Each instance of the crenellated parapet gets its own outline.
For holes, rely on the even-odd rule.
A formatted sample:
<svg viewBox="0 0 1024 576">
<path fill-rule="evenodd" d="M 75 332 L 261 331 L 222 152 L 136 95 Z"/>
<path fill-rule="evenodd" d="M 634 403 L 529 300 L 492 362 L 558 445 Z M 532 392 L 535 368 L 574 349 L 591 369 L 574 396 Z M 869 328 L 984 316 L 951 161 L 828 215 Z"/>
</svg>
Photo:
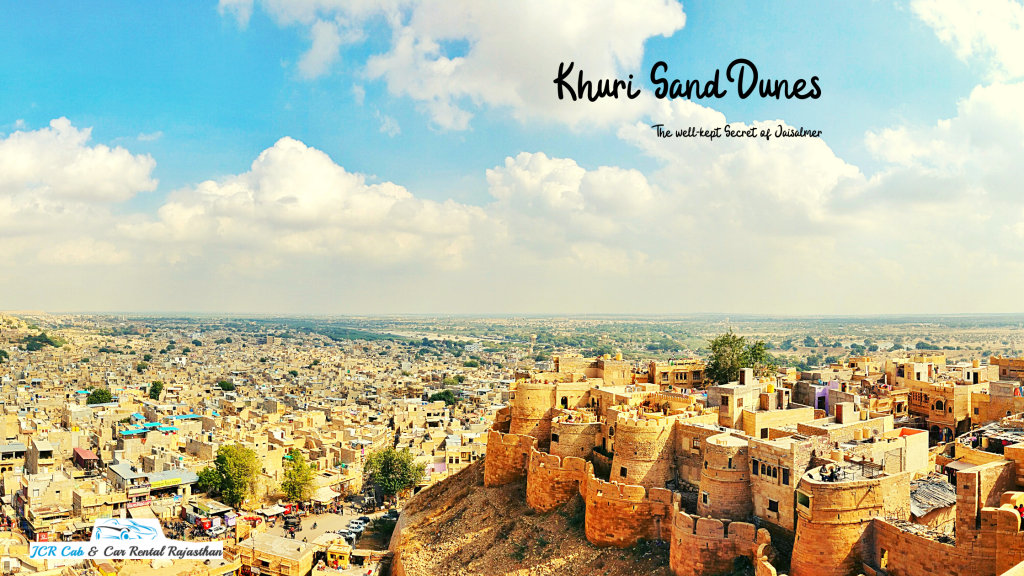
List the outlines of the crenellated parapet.
<svg viewBox="0 0 1024 576">
<path fill-rule="evenodd" d="M 547 512 L 570 501 L 576 494 L 580 493 L 580 483 L 586 479 L 588 473 L 586 460 L 575 457 L 561 457 L 544 453 L 534 449 L 530 453 L 527 475 L 527 502 L 530 507 L 539 512 Z"/>
<path fill-rule="evenodd" d="M 614 427 L 609 430 L 614 443 L 610 480 L 626 484 L 639 485 L 648 488 L 663 487 L 667 481 L 674 479 L 673 460 L 674 452 L 673 433 L 676 416 L 653 418 L 638 417 L 632 414 L 619 414 L 615 421 Z"/>
<path fill-rule="evenodd" d="M 580 485 L 586 508 L 585 533 L 588 541 L 598 546 L 630 547 L 640 539 L 667 539 L 670 535 L 671 514 L 674 506 L 672 492 L 663 488 L 646 489 L 642 486 L 607 482 L 594 477 L 592 464 L 588 463 L 585 481 Z"/>
<path fill-rule="evenodd" d="M 670 567 L 676 576 L 697 576 L 730 572 L 733 568 L 735 559 L 741 556 L 748 557 L 754 563 L 770 554 L 770 536 L 766 529 L 758 530 L 753 524 L 693 516 L 681 510 L 676 510 L 673 515 L 670 554 Z"/>
<path fill-rule="evenodd" d="M 503 434 L 493 429 L 488 432 L 487 451 L 485 460 L 484 483 L 487 487 L 499 486 L 521 480 L 525 477 L 530 453 L 537 446 L 537 439 L 530 436 L 521 436 L 513 434 Z"/>
</svg>

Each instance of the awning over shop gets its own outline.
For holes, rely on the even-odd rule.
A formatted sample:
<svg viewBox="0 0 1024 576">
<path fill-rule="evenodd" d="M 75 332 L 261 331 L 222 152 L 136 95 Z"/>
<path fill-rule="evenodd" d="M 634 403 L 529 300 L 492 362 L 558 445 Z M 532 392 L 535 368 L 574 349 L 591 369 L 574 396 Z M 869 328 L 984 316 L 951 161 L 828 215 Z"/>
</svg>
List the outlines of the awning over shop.
<svg viewBox="0 0 1024 576">
<path fill-rule="evenodd" d="M 257 512 L 265 516 L 274 516 L 285 512 L 285 508 L 275 505 L 269 507 L 258 510 Z"/>
<path fill-rule="evenodd" d="M 153 512 L 149 506 L 141 506 L 134 508 L 128 508 L 128 514 L 134 519 L 157 519 L 157 516 Z"/>
<path fill-rule="evenodd" d="M 322 487 L 314 494 L 313 499 L 314 501 L 323 503 L 332 501 L 341 494 L 328 487 Z"/>
</svg>

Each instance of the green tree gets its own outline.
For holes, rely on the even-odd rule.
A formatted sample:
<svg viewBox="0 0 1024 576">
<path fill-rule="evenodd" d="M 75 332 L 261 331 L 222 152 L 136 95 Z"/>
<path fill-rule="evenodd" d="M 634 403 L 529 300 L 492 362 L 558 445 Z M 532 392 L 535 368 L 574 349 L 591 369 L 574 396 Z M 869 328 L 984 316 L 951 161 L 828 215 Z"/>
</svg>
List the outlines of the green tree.
<svg viewBox="0 0 1024 576">
<path fill-rule="evenodd" d="M 314 471 L 300 451 L 293 448 L 289 453 L 284 465 L 284 478 L 281 484 L 281 489 L 286 495 L 289 501 L 300 502 L 308 500 L 312 495 L 314 487 Z"/>
<path fill-rule="evenodd" d="M 222 380 L 216 383 L 222 390 L 227 391 L 231 391 L 235 390 L 234 384 L 226 380 Z"/>
<path fill-rule="evenodd" d="M 202 346 L 202 342 L 201 341 L 197 339 L 193 339 L 192 342 L 193 345 L 197 347 L 201 347 Z"/>
<path fill-rule="evenodd" d="M 288 375 L 289 374 L 293 377 L 298 377 L 299 374 L 298 371 L 293 369 L 293 370 L 288 371 Z"/>
<path fill-rule="evenodd" d="M 153 358 L 152 354 L 147 353 L 143 355 L 143 361 L 148 362 Z"/>
<path fill-rule="evenodd" d="M 198 485 L 201 491 L 209 493 L 218 493 L 222 482 L 222 478 L 218 470 L 214 467 L 207 466 L 200 471 L 198 475 Z"/>
<path fill-rule="evenodd" d="M 446 405 L 450 406 L 456 404 L 456 398 L 454 392 L 451 390 L 447 389 L 442 391 L 435 393 L 429 397 L 429 401 L 434 402 L 434 401 L 443 400 Z"/>
<path fill-rule="evenodd" d="M 422 463 L 416 464 L 411 452 L 405 449 L 399 451 L 391 447 L 381 451 L 371 453 L 364 465 L 364 471 L 369 480 L 379 487 L 385 495 L 392 496 L 415 486 L 422 480 L 426 466 Z"/>
<path fill-rule="evenodd" d="M 475 360 L 470 360 L 463 363 L 464 368 L 465 367 L 479 367 L 480 365 L 479 361 Z"/>
<path fill-rule="evenodd" d="M 154 381 L 150 386 L 148 394 L 151 399 L 155 400 L 159 400 L 164 384 L 160 381 Z"/>
<path fill-rule="evenodd" d="M 709 341 L 710 356 L 707 362 L 705 372 L 707 378 L 719 385 L 738 380 L 740 369 L 744 368 L 745 337 L 736 335 L 731 330 Z"/>
<path fill-rule="evenodd" d="M 4 363 L 9 357 L 8 352 L 4 350 L 0 350 L 0 364 Z"/>
<path fill-rule="evenodd" d="M 140 374 L 144 372 L 149 366 L 148 362 L 143 361 L 136 364 L 136 371 Z"/>
<path fill-rule="evenodd" d="M 767 350 L 767 345 L 762 341 L 749 342 L 743 337 L 735 334 L 731 330 L 711 340 L 709 344 L 710 356 L 706 366 L 706 376 L 718 385 L 738 380 L 740 370 L 744 368 L 752 368 L 757 377 L 769 376 L 775 372 L 777 368 L 775 359 Z"/>
<path fill-rule="evenodd" d="M 220 477 L 219 491 L 224 502 L 233 507 L 238 508 L 253 491 L 257 474 L 261 469 L 257 456 L 254 450 L 237 444 L 223 445 L 218 450 L 215 464 L 216 470 Z"/>
<path fill-rule="evenodd" d="M 100 404 L 112 402 L 112 396 L 109 390 L 105 389 L 95 389 L 88 395 L 86 403 L 89 404 Z"/>
</svg>

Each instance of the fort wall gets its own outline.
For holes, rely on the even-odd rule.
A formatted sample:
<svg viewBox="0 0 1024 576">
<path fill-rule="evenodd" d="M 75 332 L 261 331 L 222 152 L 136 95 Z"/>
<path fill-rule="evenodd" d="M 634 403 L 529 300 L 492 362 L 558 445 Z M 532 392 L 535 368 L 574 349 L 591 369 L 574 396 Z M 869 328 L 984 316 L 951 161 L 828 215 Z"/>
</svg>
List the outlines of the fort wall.
<svg viewBox="0 0 1024 576">
<path fill-rule="evenodd" d="M 757 530 L 753 524 L 742 522 L 730 522 L 717 519 L 692 516 L 681 511 L 676 511 L 673 518 L 669 563 L 671 571 L 677 576 L 698 576 L 731 572 L 736 558 L 743 556 L 755 561 L 766 554 L 764 545 L 770 544 L 770 536 L 765 529 Z"/>
<path fill-rule="evenodd" d="M 574 422 L 567 422 L 562 419 L 556 418 L 552 423 L 552 433 L 550 451 L 552 455 L 564 457 L 578 457 L 586 460 L 590 459 L 601 431 L 601 424 L 597 422 L 590 423 Z"/>
<path fill-rule="evenodd" d="M 488 434 L 484 476 L 484 485 L 488 487 L 500 486 L 521 480 L 525 477 L 530 453 L 536 446 L 538 440 L 529 436 L 521 436 L 513 434 L 503 434 L 492 429 Z"/>
<path fill-rule="evenodd" d="M 910 480 L 913 473 L 909 473 L 855 481 L 820 482 L 805 474 L 798 485 L 798 520 L 791 564 L 791 576 L 844 576 L 860 573 L 866 555 L 864 548 L 865 534 L 874 518 L 885 517 L 904 519 L 909 518 Z"/>
<path fill-rule="evenodd" d="M 517 386 L 513 397 L 510 401 L 510 409 L 511 418 L 509 432 L 516 435 L 527 435 L 536 438 L 540 447 L 545 451 L 550 447 L 551 421 L 556 404 L 555 395 L 555 385 L 546 383 L 520 382 Z"/>
<path fill-rule="evenodd" d="M 576 494 L 580 493 L 580 484 L 588 475 L 586 460 L 575 457 L 561 457 L 547 454 L 531 449 L 527 474 L 527 489 L 526 498 L 529 506 L 539 512 L 547 512 L 570 501 Z"/>
<path fill-rule="evenodd" d="M 699 515 L 738 521 L 748 521 L 754 512 L 750 482 L 750 467 L 748 442 L 724 433 L 708 438 L 704 447 L 704 465 L 700 482 L 700 491 L 697 504 L 697 511 Z"/>
<path fill-rule="evenodd" d="M 648 493 L 643 486 L 625 485 L 599 480 L 593 476 L 592 465 L 587 464 L 586 480 L 580 485 L 586 507 L 585 515 L 585 535 L 588 541 L 598 546 L 612 546 L 622 548 L 633 546 L 640 538 L 667 540 L 671 535 L 672 492 L 663 488 L 652 488 Z"/>
<path fill-rule="evenodd" d="M 626 484 L 640 485 L 646 488 L 663 488 L 666 482 L 675 477 L 672 458 L 674 418 L 649 419 L 619 416 L 615 424 L 614 451 L 610 477 L 611 481 Z"/>
</svg>

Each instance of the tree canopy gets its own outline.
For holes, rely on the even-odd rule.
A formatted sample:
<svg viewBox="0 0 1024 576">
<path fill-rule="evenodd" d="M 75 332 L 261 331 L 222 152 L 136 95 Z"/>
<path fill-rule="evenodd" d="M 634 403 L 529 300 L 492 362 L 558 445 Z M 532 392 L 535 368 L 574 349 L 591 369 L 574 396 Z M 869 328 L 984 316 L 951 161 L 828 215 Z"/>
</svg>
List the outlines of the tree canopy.
<svg viewBox="0 0 1024 576">
<path fill-rule="evenodd" d="M 281 489 L 286 495 L 289 501 L 300 502 L 308 500 L 312 496 L 315 485 L 313 468 L 309 464 L 300 450 L 292 449 L 289 453 L 284 465 L 284 478 L 281 484 Z"/>
<path fill-rule="evenodd" d="M 446 405 L 450 406 L 456 404 L 456 398 L 454 392 L 447 389 L 442 391 L 435 393 L 429 397 L 429 401 L 434 402 L 434 401 L 443 400 Z"/>
<path fill-rule="evenodd" d="M 225 380 L 221 380 L 216 383 L 222 390 L 227 391 L 231 391 L 235 390 L 235 386 L 232 382 Z"/>
<path fill-rule="evenodd" d="M 748 342 L 746 338 L 735 334 L 731 330 L 711 340 L 709 346 L 711 353 L 706 365 L 706 377 L 719 385 L 738 380 L 740 370 L 744 368 L 753 368 L 756 376 L 764 376 L 772 374 L 775 370 L 774 359 L 767 351 L 767 345 L 762 341 Z"/>
<path fill-rule="evenodd" d="M 416 464 L 411 452 L 405 449 L 399 451 L 391 448 L 369 454 L 364 465 L 364 471 L 366 475 L 385 495 L 392 496 L 413 487 L 422 479 L 426 467 L 424 463 Z"/>
<path fill-rule="evenodd" d="M 155 400 L 159 400 L 164 384 L 160 381 L 154 381 L 150 386 L 148 394 L 151 399 Z"/>
<path fill-rule="evenodd" d="M 222 445 L 218 450 L 216 459 L 213 467 L 206 467 L 199 474 L 199 487 L 211 493 L 217 493 L 225 503 L 237 508 L 254 492 L 256 477 L 261 468 L 255 450 L 236 444 Z"/>
<path fill-rule="evenodd" d="M 86 402 L 88 404 L 100 404 L 112 402 L 112 395 L 110 391 L 106 389 L 96 389 L 89 393 Z"/>
</svg>

